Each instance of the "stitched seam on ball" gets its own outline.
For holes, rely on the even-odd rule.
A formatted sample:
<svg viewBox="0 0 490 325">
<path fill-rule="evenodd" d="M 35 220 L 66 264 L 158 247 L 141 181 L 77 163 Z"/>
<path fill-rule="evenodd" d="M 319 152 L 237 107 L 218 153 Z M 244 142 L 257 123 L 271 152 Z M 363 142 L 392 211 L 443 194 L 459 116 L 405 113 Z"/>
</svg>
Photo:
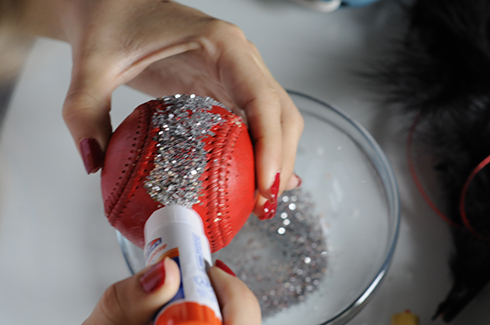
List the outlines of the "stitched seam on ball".
<svg viewBox="0 0 490 325">
<path fill-rule="evenodd" d="M 206 227 L 206 231 L 210 240 L 210 244 L 212 248 L 217 246 L 221 248 L 223 241 L 223 236 L 221 232 L 221 222 L 215 222 L 216 218 L 220 218 L 220 203 L 218 200 L 218 191 L 222 186 L 220 183 L 219 167 L 221 162 L 221 153 L 223 149 L 224 143 L 226 140 L 226 136 L 218 136 L 224 133 L 226 127 L 226 134 L 228 134 L 231 126 L 228 122 L 225 124 L 221 125 L 221 128 L 215 137 L 209 143 L 213 149 L 209 154 L 208 161 L 208 168 L 207 172 L 208 176 L 208 186 L 204 191 L 206 196 L 204 201 L 207 202 L 206 209 L 206 218 L 205 223 Z"/>
<path fill-rule="evenodd" d="M 126 198 L 120 208 L 119 213 L 122 214 L 124 213 L 136 191 L 143 187 L 143 181 L 146 177 L 151 169 L 152 168 L 147 167 L 153 163 L 153 157 L 155 153 L 155 145 L 153 141 L 149 141 L 149 139 L 153 139 L 156 133 L 155 130 L 151 126 L 151 119 L 155 111 L 155 107 L 152 102 L 147 110 L 148 116 L 148 126 L 146 135 L 141 149 L 140 154 L 135 162 L 135 167 L 136 173 L 133 173 L 130 181 L 127 187 L 123 196 Z M 145 192 L 147 191 L 143 189 Z"/>
<path fill-rule="evenodd" d="M 241 118 L 232 115 L 226 124 L 227 130 L 222 129 L 219 133 L 224 135 L 214 138 L 214 142 L 222 142 L 218 150 L 213 150 L 210 159 L 210 174 L 218 179 L 211 184 L 217 184 L 217 191 L 207 191 L 206 193 L 212 192 L 208 197 L 207 202 L 216 202 L 212 207 L 208 203 L 207 210 L 208 215 L 206 221 L 208 225 L 208 233 L 213 234 L 211 242 L 212 248 L 223 247 L 227 242 L 227 238 L 232 231 L 230 224 L 230 210 L 227 197 L 228 193 L 226 190 L 229 185 L 227 181 L 229 173 L 229 161 L 233 156 L 235 145 L 239 135 L 243 128 L 238 126 L 236 122 L 241 122 Z M 215 218 L 220 218 L 219 222 L 212 222 Z"/>
<path fill-rule="evenodd" d="M 120 176 L 118 181 L 114 184 L 109 196 L 105 201 L 106 203 L 109 202 L 108 213 L 107 213 L 109 217 L 113 213 L 114 209 L 117 205 L 126 186 L 130 179 L 130 177 L 134 170 L 134 161 L 127 165 L 129 168 L 127 170 L 123 169 L 124 170 L 123 174 L 125 174 L 124 185 L 120 182 L 124 179 Z M 142 124 L 143 112 L 141 109 L 138 113 L 138 126 Z M 133 144 L 135 143 L 137 142 L 133 142 Z"/>
<path fill-rule="evenodd" d="M 230 167 L 229 169 L 230 164 L 229 162 L 233 158 L 236 146 L 237 141 L 241 133 L 245 129 L 245 125 L 242 121 L 237 115 L 233 120 L 227 139 L 232 142 L 232 146 L 226 146 L 223 154 L 222 161 L 226 163 L 226 167 L 221 167 L 225 169 L 224 180 L 225 184 L 225 188 L 228 189 L 230 185 L 229 183 Z M 229 229 L 230 233 L 233 233 L 233 229 L 231 229 L 230 220 L 231 217 L 230 212 L 229 199 L 229 195 L 228 191 L 224 192 L 225 193 L 220 193 L 221 198 L 220 202 L 223 200 L 226 213 L 226 228 Z M 230 234 L 223 234 L 223 230 L 221 235 L 228 237 Z M 222 239 L 225 241 L 225 238 Z"/>
<path fill-rule="evenodd" d="M 149 146 L 151 141 L 148 141 L 151 132 L 150 123 L 153 110 L 150 108 L 152 107 L 148 108 L 148 104 L 144 104 L 146 105 L 140 109 L 141 113 L 140 122 L 138 124 L 146 125 L 145 134 L 142 141 L 143 146 L 136 157 L 132 164 L 132 168 L 127 178 L 127 180 L 119 197 L 110 214 L 115 213 L 120 216 L 124 212 L 128 205 L 130 198 L 132 197 L 131 192 L 134 192 L 134 184 L 136 179 L 135 175 L 135 171 L 139 170 L 141 161 L 146 155 Z M 142 120 L 146 117 L 146 121 Z M 137 147 L 136 151 L 140 150 Z"/>
</svg>

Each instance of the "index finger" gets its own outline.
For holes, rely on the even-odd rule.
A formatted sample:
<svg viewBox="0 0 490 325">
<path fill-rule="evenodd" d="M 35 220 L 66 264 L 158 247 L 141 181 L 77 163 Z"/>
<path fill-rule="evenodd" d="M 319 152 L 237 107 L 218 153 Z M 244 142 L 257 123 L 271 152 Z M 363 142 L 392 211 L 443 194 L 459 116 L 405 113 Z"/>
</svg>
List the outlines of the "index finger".
<svg viewBox="0 0 490 325">
<path fill-rule="evenodd" d="M 264 203 L 269 200 L 269 206 L 273 206 L 278 196 L 285 188 L 293 173 L 295 159 L 298 142 L 303 128 L 303 121 L 300 113 L 287 93 L 271 75 L 255 48 L 250 44 L 251 51 L 243 51 L 233 50 L 225 55 L 225 59 L 219 61 L 226 67 L 221 69 L 228 93 L 238 107 L 244 110 L 247 117 L 252 140 L 254 144 L 257 178 L 257 185 L 259 192 L 255 213 L 261 217 Z M 279 185 L 274 181 L 279 180 Z M 240 47 L 230 47 L 235 49 Z M 272 188 L 276 189 L 275 193 Z"/>
<path fill-rule="evenodd" d="M 244 111 L 246 115 L 253 144 L 256 158 L 257 184 L 260 194 L 267 199 L 272 199 L 270 188 L 274 181 L 276 174 L 282 172 L 282 145 L 281 110 L 281 100 L 276 88 L 275 82 L 270 74 L 263 65 L 259 56 L 254 50 L 246 51 L 233 50 L 224 55 L 220 62 L 224 65 L 222 78 L 227 86 L 227 92 L 238 107 Z"/>
</svg>

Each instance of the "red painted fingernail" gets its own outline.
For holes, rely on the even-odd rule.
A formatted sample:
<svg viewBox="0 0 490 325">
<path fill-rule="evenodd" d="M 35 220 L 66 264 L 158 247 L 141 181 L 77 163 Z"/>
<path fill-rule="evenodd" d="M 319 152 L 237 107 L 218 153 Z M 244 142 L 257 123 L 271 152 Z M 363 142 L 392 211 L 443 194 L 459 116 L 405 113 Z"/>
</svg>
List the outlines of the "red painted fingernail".
<svg viewBox="0 0 490 325">
<path fill-rule="evenodd" d="M 227 273 L 235 277 L 236 277 L 236 275 L 225 263 L 218 259 L 217 258 L 214 265 Z"/>
<path fill-rule="evenodd" d="M 165 259 L 158 262 L 152 266 L 140 277 L 139 282 L 142 289 L 147 293 L 151 293 L 155 291 L 162 286 L 165 282 L 166 273 L 165 270 Z"/>
<path fill-rule="evenodd" d="M 300 178 L 297 174 L 293 174 L 297 177 L 298 181 L 298 185 L 297 183 L 296 188 L 299 188 L 301 186 L 302 182 L 301 176 Z"/>
<path fill-rule="evenodd" d="M 277 208 L 277 201 L 273 202 L 270 202 L 269 200 L 265 202 L 264 207 L 264 219 L 262 220 L 268 219 L 272 219 L 275 215 Z"/>
<path fill-rule="evenodd" d="M 270 197 L 269 202 L 270 200 L 272 204 L 273 203 L 277 202 L 278 195 L 280 183 L 280 172 L 278 172 L 275 177 L 274 181 L 270 189 Z"/>
<path fill-rule="evenodd" d="M 264 208 L 264 213 L 262 215 L 258 215 L 258 219 L 262 221 L 267 219 L 267 217 L 265 209 Z"/>
<path fill-rule="evenodd" d="M 103 152 L 98 142 L 93 138 L 84 138 L 79 144 L 81 154 L 86 170 L 88 174 L 94 173 L 102 166 L 104 158 Z"/>
</svg>

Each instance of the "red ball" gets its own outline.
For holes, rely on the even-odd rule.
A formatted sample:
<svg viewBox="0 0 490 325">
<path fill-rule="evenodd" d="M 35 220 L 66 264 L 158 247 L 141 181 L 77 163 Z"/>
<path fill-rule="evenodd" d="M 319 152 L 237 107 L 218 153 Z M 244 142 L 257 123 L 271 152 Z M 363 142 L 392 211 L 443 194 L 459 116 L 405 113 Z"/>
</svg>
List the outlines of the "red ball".
<svg viewBox="0 0 490 325">
<path fill-rule="evenodd" d="M 174 197 L 183 198 L 183 193 L 192 194 L 194 190 L 196 195 L 186 201 L 201 216 L 212 252 L 216 252 L 230 243 L 251 214 L 254 204 L 255 182 L 253 149 L 247 128 L 241 118 L 213 100 L 206 98 L 182 95 L 150 101 L 139 106 L 128 116 L 114 132 L 107 149 L 101 176 L 102 192 L 106 214 L 111 224 L 133 243 L 143 249 L 144 244 L 144 224 L 151 214 L 157 209 L 164 206 L 162 196 L 174 189 Z M 179 154 L 174 154 L 171 162 L 167 162 L 169 153 L 174 151 L 173 147 L 165 147 L 168 143 L 172 144 L 177 140 L 167 132 L 169 126 L 161 120 L 171 122 L 174 131 L 183 126 L 184 131 L 194 133 L 189 144 L 184 141 Z M 167 171 L 162 167 L 162 163 L 181 163 L 177 170 Z M 163 179 L 162 184 L 155 185 L 155 179 Z M 195 161 L 201 162 L 201 169 L 195 167 Z M 191 175 L 202 173 L 193 180 Z M 196 139 L 195 134 L 203 134 Z M 195 152 L 201 152 L 196 158 Z"/>
</svg>

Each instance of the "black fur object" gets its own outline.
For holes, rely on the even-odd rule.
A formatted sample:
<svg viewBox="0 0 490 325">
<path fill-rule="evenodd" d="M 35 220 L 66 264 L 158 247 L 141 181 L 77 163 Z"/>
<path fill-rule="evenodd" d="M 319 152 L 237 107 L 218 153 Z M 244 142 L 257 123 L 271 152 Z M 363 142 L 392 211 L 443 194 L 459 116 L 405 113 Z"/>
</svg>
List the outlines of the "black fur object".
<svg viewBox="0 0 490 325">
<path fill-rule="evenodd" d="M 409 116 L 420 114 L 421 119 L 416 128 L 417 138 L 421 137 L 429 147 L 437 161 L 435 167 L 445 203 L 441 208 L 448 217 L 461 227 L 452 228 L 454 250 L 450 263 L 453 280 L 453 286 L 445 300 L 438 307 L 434 317 L 449 322 L 490 282 L 490 165 L 479 172 L 471 183 L 466 196 L 465 210 L 472 226 L 481 236 L 471 233 L 463 224 L 459 209 L 459 203 L 463 185 L 474 168 L 490 154 L 490 0 L 417 0 L 408 9 L 409 25 L 407 33 L 388 58 L 377 66 L 375 75 L 381 86 L 381 93 L 389 104 L 395 103 Z"/>
</svg>

